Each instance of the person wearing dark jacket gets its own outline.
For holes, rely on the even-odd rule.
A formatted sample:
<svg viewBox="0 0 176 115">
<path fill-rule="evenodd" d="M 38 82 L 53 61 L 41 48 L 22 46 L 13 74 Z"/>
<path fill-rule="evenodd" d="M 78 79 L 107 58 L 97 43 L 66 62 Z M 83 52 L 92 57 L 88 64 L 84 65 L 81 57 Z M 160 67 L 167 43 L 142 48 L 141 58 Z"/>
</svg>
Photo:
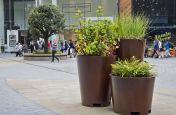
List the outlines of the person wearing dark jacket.
<svg viewBox="0 0 176 115">
<path fill-rule="evenodd" d="M 160 40 L 156 39 L 154 41 L 154 45 L 153 49 L 154 47 L 152 57 L 154 57 L 156 53 L 156 58 L 160 57 L 159 56 L 159 41 Z"/>
<path fill-rule="evenodd" d="M 60 59 L 55 55 L 57 51 L 57 44 L 54 42 L 51 47 L 52 49 L 52 62 L 54 62 L 54 58 L 56 58 L 59 63 Z"/>
<path fill-rule="evenodd" d="M 73 43 L 71 39 L 69 45 L 70 47 L 69 48 L 68 55 L 71 55 L 73 52 L 75 48 L 74 44 Z"/>
</svg>

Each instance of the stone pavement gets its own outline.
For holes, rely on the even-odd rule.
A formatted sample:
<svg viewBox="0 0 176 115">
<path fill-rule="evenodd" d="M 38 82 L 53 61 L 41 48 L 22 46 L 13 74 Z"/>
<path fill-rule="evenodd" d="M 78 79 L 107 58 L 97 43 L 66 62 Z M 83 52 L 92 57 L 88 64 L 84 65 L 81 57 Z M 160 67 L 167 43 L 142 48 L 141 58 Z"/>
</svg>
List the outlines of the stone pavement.
<svg viewBox="0 0 176 115">
<path fill-rule="evenodd" d="M 77 71 L 77 67 L 75 59 L 71 59 L 58 63 L 44 62 L 36 61 L 38 62 L 30 61 L 25 61 L 21 58 L 17 58 L 10 54 L 0 54 L 0 103 L 0 115 L 53 115 L 57 114 L 66 115 L 118 115 L 112 111 L 112 105 L 108 107 L 100 108 L 92 108 L 81 106 L 79 87 Z M 151 115 L 176 115 L 176 106 L 175 108 L 176 102 L 176 91 L 175 93 L 176 85 L 176 76 L 175 78 L 176 70 L 176 58 L 169 58 L 165 59 L 145 59 L 156 66 L 154 67 L 158 74 L 156 81 L 153 102 L 152 111 Z"/>
</svg>

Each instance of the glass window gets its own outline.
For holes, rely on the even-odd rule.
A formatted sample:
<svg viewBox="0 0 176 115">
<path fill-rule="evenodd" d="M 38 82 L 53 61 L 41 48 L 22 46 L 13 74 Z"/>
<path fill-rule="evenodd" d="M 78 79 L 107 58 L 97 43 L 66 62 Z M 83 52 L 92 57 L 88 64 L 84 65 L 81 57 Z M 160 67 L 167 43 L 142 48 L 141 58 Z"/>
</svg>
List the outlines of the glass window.
<svg viewBox="0 0 176 115">
<path fill-rule="evenodd" d="M 133 5 L 134 9 L 133 9 L 135 14 L 140 13 L 145 13 L 146 15 L 153 16 L 167 16 L 168 14 L 167 0 L 144 0 L 146 1 L 142 0 L 134 0 Z"/>
<path fill-rule="evenodd" d="M 30 11 L 35 7 L 35 1 L 14 1 L 14 26 L 16 26 L 20 27 L 20 29 L 24 30 L 28 28 L 28 19 Z"/>
<path fill-rule="evenodd" d="M 169 0 L 133 0 L 133 13 L 135 14 L 139 14 L 141 13 L 146 15 L 149 16 L 150 19 L 152 23 L 159 24 L 164 24 L 168 25 L 167 24 L 171 25 L 176 23 L 175 17 L 176 19 L 176 12 L 175 14 L 176 8 L 176 0 L 171 0 L 173 1 Z"/>
<path fill-rule="evenodd" d="M 80 9 L 82 12 L 84 17 L 95 17 L 96 15 L 97 6 L 102 5 L 102 6 L 104 10 L 104 16 L 107 17 L 107 16 L 109 17 L 113 17 L 117 15 L 117 0 L 109 0 L 111 1 L 105 0 L 57 0 L 57 3 L 59 7 L 64 13 L 66 20 L 66 24 L 68 27 L 73 24 L 76 25 L 78 25 L 78 22 L 76 18 L 75 20 L 75 14 L 78 9 Z"/>
<path fill-rule="evenodd" d="M 41 1 L 43 5 L 46 4 L 52 4 L 52 0 L 41 0 Z"/>
</svg>

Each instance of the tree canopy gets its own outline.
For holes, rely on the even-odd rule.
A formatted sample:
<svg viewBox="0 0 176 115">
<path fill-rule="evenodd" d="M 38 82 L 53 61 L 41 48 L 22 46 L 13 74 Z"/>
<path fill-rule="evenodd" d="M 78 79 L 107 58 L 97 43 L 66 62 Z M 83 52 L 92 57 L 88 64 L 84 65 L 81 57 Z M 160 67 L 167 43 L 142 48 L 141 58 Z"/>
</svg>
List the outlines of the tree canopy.
<svg viewBox="0 0 176 115">
<path fill-rule="evenodd" d="M 47 44 L 48 42 L 48 38 L 53 34 L 54 34 L 62 32 L 65 26 L 65 22 L 64 15 L 59 9 L 59 8 L 54 5 L 41 5 L 41 6 L 34 8 L 30 13 L 28 21 L 30 30 L 33 35 L 38 35 L 45 39 L 45 53 L 48 52 Z"/>
</svg>

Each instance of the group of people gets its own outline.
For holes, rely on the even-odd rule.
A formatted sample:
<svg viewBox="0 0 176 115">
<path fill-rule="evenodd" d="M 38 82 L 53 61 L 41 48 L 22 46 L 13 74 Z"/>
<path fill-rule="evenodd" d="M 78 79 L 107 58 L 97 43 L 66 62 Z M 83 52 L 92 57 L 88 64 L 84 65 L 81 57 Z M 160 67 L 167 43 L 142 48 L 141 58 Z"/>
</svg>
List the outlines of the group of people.
<svg viewBox="0 0 176 115">
<path fill-rule="evenodd" d="M 153 52 L 151 56 L 152 57 L 158 58 L 171 57 L 173 55 L 174 55 L 175 52 L 172 52 L 172 49 L 175 47 L 173 45 L 169 40 L 168 38 L 167 40 L 163 42 L 158 40 L 159 39 L 155 39 L 154 41 L 153 48 Z M 148 48 L 149 48 L 148 44 L 146 44 L 145 57 L 149 57 L 148 54 Z"/>
<path fill-rule="evenodd" d="M 73 54 L 75 50 L 75 46 L 72 40 L 70 40 L 69 43 L 66 41 L 63 43 L 62 41 L 61 43 L 60 47 L 61 45 L 60 49 L 62 53 L 67 53 L 69 55 Z"/>
<path fill-rule="evenodd" d="M 38 38 L 40 39 L 38 40 L 33 41 L 35 40 L 31 40 L 29 46 L 31 50 L 31 52 L 32 54 L 34 50 L 39 50 L 37 49 L 43 50 L 44 48 L 44 40 L 42 38 Z"/>
<path fill-rule="evenodd" d="M 67 41 L 63 42 L 62 42 L 58 45 L 56 40 L 55 40 L 52 42 L 51 40 L 49 44 L 51 45 L 49 45 L 51 50 L 52 50 L 52 62 L 54 62 L 54 58 L 56 58 L 59 62 L 59 58 L 56 56 L 55 55 L 57 51 L 58 50 L 59 50 L 63 53 L 68 53 L 66 54 L 71 56 L 69 57 L 73 57 L 74 56 L 75 57 L 74 53 L 75 51 L 75 46 L 72 40 L 69 41 L 69 44 Z M 61 47 L 58 47 L 59 46 Z"/>
</svg>

